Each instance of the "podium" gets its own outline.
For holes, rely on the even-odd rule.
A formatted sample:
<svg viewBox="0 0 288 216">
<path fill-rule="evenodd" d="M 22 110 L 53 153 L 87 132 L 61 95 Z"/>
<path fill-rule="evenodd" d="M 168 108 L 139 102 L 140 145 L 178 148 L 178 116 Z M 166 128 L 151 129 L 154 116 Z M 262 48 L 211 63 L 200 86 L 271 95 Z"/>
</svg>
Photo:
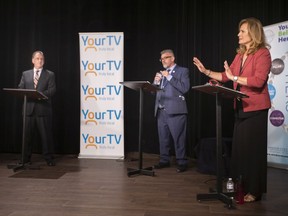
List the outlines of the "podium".
<svg viewBox="0 0 288 216">
<path fill-rule="evenodd" d="M 14 96 L 25 99 L 24 100 L 23 107 L 23 117 L 22 136 L 22 146 L 21 161 L 19 164 L 11 165 L 7 165 L 8 170 L 9 169 L 13 169 L 14 173 L 15 172 L 21 169 L 25 169 L 29 168 L 29 166 L 29 164 L 25 164 L 24 161 L 25 143 L 26 117 L 26 113 L 27 99 L 41 100 L 45 100 L 49 98 L 48 97 L 34 89 L 28 89 L 8 88 L 3 88 L 4 91 Z M 30 168 L 35 169 L 37 169 L 37 167 L 30 167 Z"/>
<path fill-rule="evenodd" d="M 249 96 L 239 91 L 234 90 L 226 87 L 221 86 L 217 84 L 215 85 L 208 83 L 204 85 L 196 86 L 192 87 L 192 89 L 209 94 L 215 95 L 216 99 L 216 161 L 217 167 L 216 171 L 217 175 L 216 191 L 208 194 L 197 194 L 197 201 L 206 200 L 210 200 L 217 199 L 225 203 L 229 209 L 233 207 L 232 199 L 228 195 L 230 193 L 223 193 L 222 185 L 223 169 L 222 146 L 222 119 L 221 114 L 222 98 L 231 99 L 235 98 L 239 99 L 244 98 Z"/>
<path fill-rule="evenodd" d="M 138 139 L 139 157 L 139 164 L 138 169 L 128 168 L 127 170 L 127 174 L 129 177 L 136 174 L 141 174 L 145 175 L 154 176 L 154 172 L 152 167 L 143 168 L 142 163 L 143 158 L 142 155 L 142 136 L 143 128 L 142 130 L 143 120 L 143 97 L 144 91 L 151 92 L 155 92 L 161 89 L 153 85 L 148 81 L 124 81 L 126 82 L 121 82 L 119 83 L 129 88 L 140 92 L 139 101 L 139 135 Z"/>
</svg>

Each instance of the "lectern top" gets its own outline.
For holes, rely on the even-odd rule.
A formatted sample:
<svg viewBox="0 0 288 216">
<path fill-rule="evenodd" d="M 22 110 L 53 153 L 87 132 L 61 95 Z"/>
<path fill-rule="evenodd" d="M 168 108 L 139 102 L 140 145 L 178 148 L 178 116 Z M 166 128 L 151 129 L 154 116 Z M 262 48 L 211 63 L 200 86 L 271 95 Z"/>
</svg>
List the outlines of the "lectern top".
<svg viewBox="0 0 288 216">
<path fill-rule="evenodd" d="M 152 92 L 156 91 L 161 90 L 160 88 L 154 85 L 153 85 L 148 81 L 123 81 L 125 82 L 120 82 L 120 84 L 124 84 L 123 85 L 134 90 L 138 90 L 143 89 L 143 90 Z"/>
<path fill-rule="evenodd" d="M 227 98 L 245 98 L 250 97 L 244 93 L 243 93 L 239 91 L 228 88 L 223 86 L 217 85 L 213 85 L 209 83 L 206 84 L 198 86 L 193 86 L 192 89 L 198 90 L 206 93 L 214 95 L 216 94 L 220 94 L 222 97 Z"/>
<path fill-rule="evenodd" d="M 27 89 L 11 88 L 3 88 L 3 90 L 7 92 L 16 96 L 22 97 L 26 96 L 27 98 L 36 99 L 48 99 L 48 97 L 42 93 L 34 89 Z"/>
</svg>

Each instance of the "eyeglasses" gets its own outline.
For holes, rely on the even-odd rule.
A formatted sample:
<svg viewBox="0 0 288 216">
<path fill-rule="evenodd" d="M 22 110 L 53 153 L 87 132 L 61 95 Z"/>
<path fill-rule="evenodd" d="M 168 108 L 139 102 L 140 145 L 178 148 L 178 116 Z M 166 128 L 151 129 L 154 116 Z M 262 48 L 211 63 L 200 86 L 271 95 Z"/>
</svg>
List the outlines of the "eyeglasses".
<svg viewBox="0 0 288 216">
<path fill-rule="evenodd" d="M 158 60 L 161 62 L 164 60 L 165 60 L 172 57 L 173 56 L 168 56 L 164 57 Z"/>
</svg>

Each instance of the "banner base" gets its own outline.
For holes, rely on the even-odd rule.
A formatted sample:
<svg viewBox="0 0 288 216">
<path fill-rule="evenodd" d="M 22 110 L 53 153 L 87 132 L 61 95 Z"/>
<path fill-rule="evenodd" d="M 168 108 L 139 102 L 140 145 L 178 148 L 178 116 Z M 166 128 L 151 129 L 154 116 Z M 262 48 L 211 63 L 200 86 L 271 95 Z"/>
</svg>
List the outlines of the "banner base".
<svg viewBox="0 0 288 216">
<path fill-rule="evenodd" d="M 284 164 L 269 162 L 268 163 L 268 167 L 270 167 L 280 169 L 288 170 L 288 165 Z"/>
<path fill-rule="evenodd" d="M 107 155 L 108 156 L 104 155 L 83 155 L 79 154 L 78 157 L 80 159 L 119 159 L 117 160 L 123 159 L 124 161 L 124 156 L 118 155 L 120 156 L 114 155 L 111 156 Z"/>
</svg>

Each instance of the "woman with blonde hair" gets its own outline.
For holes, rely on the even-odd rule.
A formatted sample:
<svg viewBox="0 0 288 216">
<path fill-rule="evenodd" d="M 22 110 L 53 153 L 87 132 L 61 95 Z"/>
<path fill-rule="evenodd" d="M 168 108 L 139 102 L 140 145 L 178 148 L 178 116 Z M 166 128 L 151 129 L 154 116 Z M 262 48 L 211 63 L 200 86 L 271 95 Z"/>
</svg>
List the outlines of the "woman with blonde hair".
<svg viewBox="0 0 288 216">
<path fill-rule="evenodd" d="M 245 194 L 243 202 L 253 202 L 261 199 L 263 193 L 267 192 L 267 123 L 268 111 L 271 105 L 267 82 L 271 66 L 271 56 L 269 50 L 269 46 L 266 42 L 262 24 L 257 18 L 248 18 L 240 21 L 238 34 L 239 44 L 236 55 L 230 66 L 224 60 L 224 72 L 217 72 L 207 69 L 198 58 L 194 57 L 193 61 L 200 71 L 210 78 L 215 79 L 221 82 L 233 81 L 233 88 L 242 92 L 249 96 L 248 98 L 243 98 L 239 100 L 235 99 L 234 105 L 235 113 L 235 118 L 233 138 L 230 175 L 236 180 L 241 175 Z"/>
</svg>

